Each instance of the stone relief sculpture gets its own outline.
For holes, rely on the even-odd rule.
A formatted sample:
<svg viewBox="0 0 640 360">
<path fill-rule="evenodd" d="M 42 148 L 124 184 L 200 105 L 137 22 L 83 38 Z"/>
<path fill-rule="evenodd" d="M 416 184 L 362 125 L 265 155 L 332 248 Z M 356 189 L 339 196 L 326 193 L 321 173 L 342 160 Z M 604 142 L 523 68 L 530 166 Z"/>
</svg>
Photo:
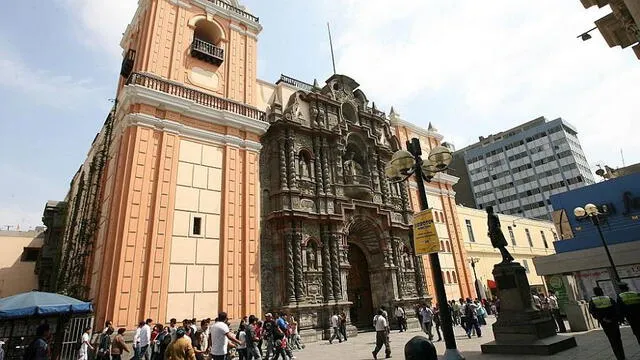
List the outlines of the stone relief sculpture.
<svg viewBox="0 0 640 360">
<path fill-rule="evenodd" d="M 309 270 L 317 270 L 317 266 L 316 255 L 317 249 L 315 245 L 315 243 L 310 243 L 306 250 L 307 264 L 308 271 Z"/>
</svg>

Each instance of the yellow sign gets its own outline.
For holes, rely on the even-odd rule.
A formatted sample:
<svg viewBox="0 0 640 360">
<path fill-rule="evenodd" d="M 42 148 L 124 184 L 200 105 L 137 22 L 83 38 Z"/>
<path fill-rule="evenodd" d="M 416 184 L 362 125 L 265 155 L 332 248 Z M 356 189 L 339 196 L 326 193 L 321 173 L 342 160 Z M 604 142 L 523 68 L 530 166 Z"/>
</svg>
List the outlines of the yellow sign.
<svg viewBox="0 0 640 360">
<path fill-rule="evenodd" d="M 435 224 L 433 220 L 433 214 L 431 210 L 422 211 L 414 215 L 413 222 L 413 237 L 416 255 L 424 255 L 441 251 L 440 250 L 440 243 Z"/>
</svg>

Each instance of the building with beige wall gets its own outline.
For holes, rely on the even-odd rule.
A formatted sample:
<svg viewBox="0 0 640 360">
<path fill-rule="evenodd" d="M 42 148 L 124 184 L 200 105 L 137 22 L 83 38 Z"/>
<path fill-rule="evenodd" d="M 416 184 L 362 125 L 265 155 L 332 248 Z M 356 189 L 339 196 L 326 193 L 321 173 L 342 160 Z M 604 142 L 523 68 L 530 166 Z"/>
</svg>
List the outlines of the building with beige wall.
<svg viewBox="0 0 640 360">
<path fill-rule="evenodd" d="M 517 261 L 526 269 L 529 282 L 532 288 L 545 292 L 546 287 L 544 278 L 536 273 L 533 261 L 535 257 L 550 255 L 555 253 L 553 242 L 558 239 L 552 222 L 531 219 L 508 215 L 498 214 L 502 230 L 509 245 L 507 249 Z M 502 261 L 501 253 L 493 247 L 488 236 L 487 215 L 485 211 L 461 206 L 457 206 L 458 220 L 462 227 L 462 235 L 467 256 L 465 260 L 465 266 L 472 272 L 469 258 L 477 258 L 478 260 L 475 266 L 479 284 L 487 296 L 491 293 L 495 294 L 495 285 L 492 273 L 494 265 Z"/>
<path fill-rule="evenodd" d="M 2 298 L 33 290 L 38 288 L 38 279 L 35 273 L 35 268 L 43 241 L 42 236 L 43 228 L 31 231 L 14 231 L 0 230 L 0 274 L 0 298 Z"/>
<path fill-rule="evenodd" d="M 140 320 L 149 317 L 162 323 L 171 318 L 207 318 L 224 309 L 235 320 L 248 313 L 261 314 L 259 262 L 259 190 L 258 163 L 260 148 L 259 138 L 267 129 L 264 113 L 256 108 L 256 64 L 257 36 L 262 29 L 258 18 L 244 10 L 237 1 L 171 0 L 142 0 L 122 39 L 123 59 L 115 105 L 95 139 L 86 160 L 75 175 L 66 202 L 68 206 L 57 291 L 94 301 L 97 324 L 110 318 L 116 326 L 133 328 Z"/>
</svg>

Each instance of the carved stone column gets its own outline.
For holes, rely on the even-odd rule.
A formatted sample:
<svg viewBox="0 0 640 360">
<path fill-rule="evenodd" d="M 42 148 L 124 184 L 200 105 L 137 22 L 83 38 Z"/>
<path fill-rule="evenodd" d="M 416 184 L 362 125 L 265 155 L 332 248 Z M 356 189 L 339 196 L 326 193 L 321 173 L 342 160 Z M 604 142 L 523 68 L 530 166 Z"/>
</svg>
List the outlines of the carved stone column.
<svg viewBox="0 0 640 360">
<path fill-rule="evenodd" d="M 378 169 L 377 165 L 378 161 L 378 156 L 373 147 L 370 147 L 369 152 L 369 164 L 375 165 L 370 168 L 371 174 L 371 179 L 373 188 L 375 192 L 381 192 L 380 182 Z"/>
<path fill-rule="evenodd" d="M 389 198 L 389 185 L 386 176 L 384 172 L 384 165 L 382 161 L 378 156 L 378 162 L 377 162 L 379 178 L 380 178 L 381 193 L 383 202 L 383 204 L 388 204 Z"/>
<path fill-rule="evenodd" d="M 287 265 L 286 267 L 287 277 L 286 289 L 289 303 L 295 303 L 296 299 L 295 292 L 295 277 L 294 258 L 293 239 L 293 235 L 290 231 L 285 234 L 285 242 Z"/>
<path fill-rule="evenodd" d="M 330 235 L 326 232 L 321 233 L 323 245 L 322 243 L 322 251 L 323 273 L 323 280 L 325 287 L 325 300 L 330 301 L 334 300 L 333 291 L 333 283 L 331 273 L 330 239 Z"/>
<path fill-rule="evenodd" d="M 331 240 L 331 271 L 332 277 L 334 298 L 337 300 L 341 300 L 341 288 L 339 256 L 338 252 L 341 239 L 341 234 L 331 234 L 330 238 Z"/>
<path fill-rule="evenodd" d="M 287 162 L 288 174 L 289 188 L 293 190 L 297 190 L 297 185 L 295 164 L 295 160 L 296 156 L 294 147 L 295 139 L 294 134 L 289 130 L 287 130 L 287 139 L 286 143 L 287 147 L 287 152 L 289 156 Z"/>
<path fill-rule="evenodd" d="M 285 141 L 279 141 L 279 161 L 280 185 L 282 190 L 288 190 L 287 179 L 287 159 L 285 145 Z"/>
<path fill-rule="evenodd" d="M 329 147 L 326 139 L 322 137 L 322 171 L 323 187 L 325 194 L 330 193 L 330 179 L 328 163 Z"/>
<path fill-rule="evenodd" d="M 295 273 L 295 295 L 296 301 L 300 302 L 303 297 L 303 275 L 302 252 L 301 246 L 302 242 L 302 234 L 296 231 L 294 235 L 293 243 L 294 255 L 294 260 L 293 258 Z"/>
<path fill-rule="evenodd" d="M 343 148 L 344 146 L 338 142 L 336 142 L 332 148 L 333 148 L 334 160 L 335 161 L 336 177 L 335 182 L 340 183 L 344 183 L 343 178 L 343 159 L 342 157 L 344 149 Z"/>
<path fill-rule="evenodd" d="M 321 148 L 320 143 L 321 141 L 319 137 L 314 138 L 314 144 L 315 162 L 314 160 L 315 166 L 315 172 L 316 192 L 319 196 L 323 196 L 324 194 L 323 186 L 322 167 L 321 155 L 320 150 Z"/>
<path fill-rule="evenodd" d="M 425 279 L 423 259 L 421 255 L 417 255 L 416 254 L 414 264 L 415 262 L 414 271 L 416 279 L 417 292 L 419 297 L 423 297 L 425 294 Z"/>
<path fill-rule="evenodd" d="M 401 300 L 404 296 L 403 285 L 403 269 L 404 265 L 402 261 L 401 257 L 399 253 L 399 245 L 397 239 L 393 236 L 393 232 L 390 230 L 390 240 L 392 248 L 392 254 L 396 267 L 395 274 L 396 272 L 396 279 L 398 291 L 398 296 Z"/>
</svg>

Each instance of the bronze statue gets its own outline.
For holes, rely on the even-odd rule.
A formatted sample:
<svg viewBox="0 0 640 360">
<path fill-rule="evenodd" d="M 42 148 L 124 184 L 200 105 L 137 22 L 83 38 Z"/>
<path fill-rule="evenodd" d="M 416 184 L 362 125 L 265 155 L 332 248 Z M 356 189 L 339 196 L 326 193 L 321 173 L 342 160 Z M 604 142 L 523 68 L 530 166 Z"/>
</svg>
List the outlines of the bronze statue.
<svg viewBox="0 0 640 360">
<path fill-rule="evenodd" d="M 488 219 L 487 223 L 488 227 L 488 235 L 494 248 L 498 248 L 501 254 L 503 259 L 502 263 L 504 264 L 512 262 L 514 259 L 505 247 L 509 245 L 508 244 L 504 235 L 501 229 L 500 221 L 499 221 L 498 217 L 494 212 L 492 206 L 487 206 L 486 211 L 488 215 Z"/>
</svg>

